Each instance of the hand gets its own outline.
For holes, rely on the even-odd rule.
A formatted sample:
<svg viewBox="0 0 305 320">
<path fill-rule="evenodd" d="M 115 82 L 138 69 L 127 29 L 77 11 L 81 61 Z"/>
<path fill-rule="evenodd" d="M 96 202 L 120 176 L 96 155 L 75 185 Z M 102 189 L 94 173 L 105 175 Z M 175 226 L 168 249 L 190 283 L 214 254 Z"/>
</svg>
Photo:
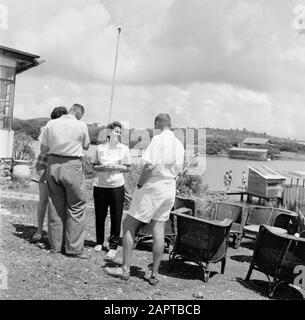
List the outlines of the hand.
<svg viewBox="0 0 305 320">
<path fill-rule="evenodd" d="M 100 164 L 102 165 L 96 165 L 94 166 L 94 170 L 99 171 L 97 172 L 106 171 L 110 171 L 113 169 L 110 169 L 109 165 L 104 165 Z"/>
<path fill-rule="evenodd" d="M 108 165 L 104 165 L 104 170 L 107 171 L 113 171 L 117 170 L 117 166 L 114 164 L 110 164 Z"/>
</svg>

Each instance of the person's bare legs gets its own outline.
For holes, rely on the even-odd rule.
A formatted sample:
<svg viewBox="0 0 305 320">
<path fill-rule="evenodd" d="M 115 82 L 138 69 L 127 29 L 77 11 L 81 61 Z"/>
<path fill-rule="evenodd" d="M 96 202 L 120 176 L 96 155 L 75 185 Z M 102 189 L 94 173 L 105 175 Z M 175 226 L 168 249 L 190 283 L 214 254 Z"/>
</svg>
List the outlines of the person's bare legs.
<svg viewBox="0 0 305 320">
<path fill-rule="evenodd" d="M 165 221 L 158 221 L 152 220 L 151 222 L 152 226 L 153 244 L 153 265 L 151 277 L 156 277 L 158 273 L 159 268 L 162 258 L 164 250 L 164 237 Z"/>
<path fill-rule="evenodd" d="M 39 181 L 38 185 L 39 191 L 39 200 L 37 208 L 37 229 L 33 237 L 33 241 L 40 241 L 41 238 L 43 234 L 43 225 L 46 213 L 46 211 L 48 204 L 48 200 L 47 185 L 44 183 L 40 183 Z"/>
<path fill-rule="evenodd" d="M 42 236 L 43 230 L 43 225 L 45 217 L 46 211 L 48 204 L 48 199 L 44 200 L 40 199 L 38 204 L 37 211 L 37 218 L 38 224 L 36 233 L 41 234 Z"/>
<path fill-rule="evenodd" d="M 105 270 L 107 274 L 115 277 L 119 277 L 123 280 L 128 280 L 130 274 L 131 256 L 134 244 L 134 240 L 136 231 L 140 223 L 140 221 L 128 215 L 127 215 L 124 220 L 123 225 L 123 253 L 122 266 L 118 268 L 114 268 L 106 267 Z"/>
<path fill-rule="evenodd" d="M 124 273 L 130 273 L 131 258 L 132 252 L 134 245 L 134 241 L 136 230 L 140 223 L 140 221 L 128 215 L 127 215 L 123 223 L 123 252 L 122 269 Z"/>
</svg>

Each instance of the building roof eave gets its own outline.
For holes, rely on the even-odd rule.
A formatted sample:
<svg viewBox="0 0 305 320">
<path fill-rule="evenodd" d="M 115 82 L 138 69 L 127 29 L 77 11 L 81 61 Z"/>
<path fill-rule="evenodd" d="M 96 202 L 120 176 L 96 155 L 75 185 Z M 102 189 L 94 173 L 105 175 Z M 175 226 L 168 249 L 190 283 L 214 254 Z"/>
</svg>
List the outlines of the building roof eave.
<svg viewBox="0 0 305 320">
<path fill-rule="evenodd" d="M 40 56 L 32 54 L 22 51 L 10 48 L 3 46 L 0 45 L 0 56 L 2 56 L 8 59 L 11 59 L 16 61 L 16 74 L 18 74 L 31 68 L 35 67 L 44 62 L 44 61 L 39 60 Z"/>
</svg>

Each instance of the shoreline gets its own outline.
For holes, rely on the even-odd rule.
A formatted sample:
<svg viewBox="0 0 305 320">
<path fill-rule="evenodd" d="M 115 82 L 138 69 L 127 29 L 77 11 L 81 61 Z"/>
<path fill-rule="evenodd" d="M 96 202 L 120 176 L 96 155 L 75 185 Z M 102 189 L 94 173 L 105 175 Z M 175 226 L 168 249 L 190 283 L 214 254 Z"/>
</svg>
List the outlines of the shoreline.
<svg viewBox="0 0 305 320">
<path fill-rule="evenodd" d="M 260 162 L 285 161 L 305 161 L 305 154 L 297 154 L 294 156 L 289 156 L 285 155 L 279 156 L 274 159 L 267 161 L 269 160 L 261 160 L 263 161 L 256 160 Z M 229 156 L 227 155 L 218 155 L 214 154 L 216 155 L 206 155 L 207 158 L 227 158 L 233 160 L 243 160 L 248 161 L 248 159 L 239 159 L 229 158 Z M 252 161 L 251 159 L 250 161 Z M 253 161 L 255 161 L 254 159 Z"/>
</svg>

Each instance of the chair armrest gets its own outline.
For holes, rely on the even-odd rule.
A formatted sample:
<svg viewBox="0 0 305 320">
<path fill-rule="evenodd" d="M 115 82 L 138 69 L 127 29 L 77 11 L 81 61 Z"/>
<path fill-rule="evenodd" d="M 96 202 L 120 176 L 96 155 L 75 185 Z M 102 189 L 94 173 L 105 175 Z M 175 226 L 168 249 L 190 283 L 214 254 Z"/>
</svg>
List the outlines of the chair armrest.
<svg viewBox="0 0 305 320">
<path fill-rule="evenodd" d="M 176 212 L 172 212 L 173 216 L 184 219 L 193 220 L 191 221 L 196 221 L 199 223 L 206 223 L 211 225 L 215 225 L 219 226 L 220 225 L 224 227 L 227 226 L 232 225 L 232 219 L 225 219 L 225 221 L 217 220 L 213 220 L 201 218 L 196 217 L 187 215 L 182 213 Z"/>
<path fill-rule="evenodd" d="M 193 215 L 192 209 L 183 207 L 175 210 L 173 210 L 171 212 L 171 214 L 177 214 L 175 213 L 181 214 L 185 214 L 190 216 L 194 216 Z"/>
</svg>

